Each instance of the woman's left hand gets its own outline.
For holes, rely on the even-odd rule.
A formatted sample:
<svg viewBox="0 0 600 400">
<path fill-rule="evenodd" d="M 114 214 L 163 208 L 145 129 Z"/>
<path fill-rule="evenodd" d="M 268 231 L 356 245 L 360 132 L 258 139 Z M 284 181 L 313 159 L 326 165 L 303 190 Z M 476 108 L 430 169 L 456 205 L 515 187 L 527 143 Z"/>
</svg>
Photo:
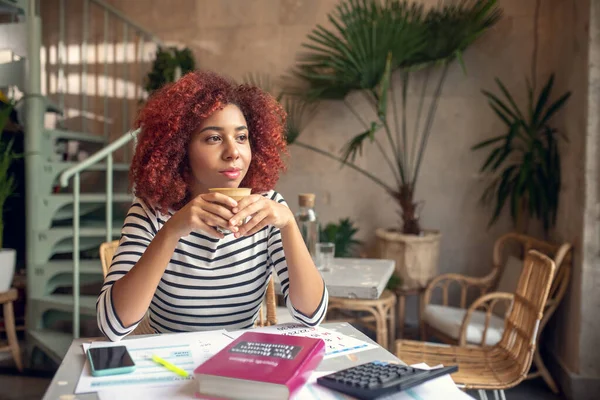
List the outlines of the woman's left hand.
<svg viewBox="0 0 600 400">
<path fill-rule="evenodd" d="M 294 217 L 290 209 L 286 206 L 258 194 L 253 194 L 238 201 L 238 206 L 232 209 L 234 215 L 229 221 L 231 228 L 236 227 L 249 216 L 253 216 L 248 222 L 240 226 L 238 230 L 234 234 L 235 237 L 248 236 L 252 235 L 268 225 L 271 225 L 281 229 L 288 225 L 290 222 L 294 221 Z"/>
</svg>

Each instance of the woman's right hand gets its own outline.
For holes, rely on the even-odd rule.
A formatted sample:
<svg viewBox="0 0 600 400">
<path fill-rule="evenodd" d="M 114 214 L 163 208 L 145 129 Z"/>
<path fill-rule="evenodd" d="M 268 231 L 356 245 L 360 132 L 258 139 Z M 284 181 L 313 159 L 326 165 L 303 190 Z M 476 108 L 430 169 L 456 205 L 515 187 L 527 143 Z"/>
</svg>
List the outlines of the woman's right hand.
<svg viewBox="0 0 600 400">
<path fill-rule="evenodd" d="M 165 228 L 172 232 L 180 238 L 189 235 L 192 230 L 200 230 L 214 237 L 224 238 L 224 235 L 217 231 L 214 227 L 218 226 L 231 231 L 228 221 L 234 216 L 230 209 L 237 206 L 237 202 L 230 197 L 219 193 L 206 193 L 196 197 L 175 213 L 165 224 Z"/>
</svg>

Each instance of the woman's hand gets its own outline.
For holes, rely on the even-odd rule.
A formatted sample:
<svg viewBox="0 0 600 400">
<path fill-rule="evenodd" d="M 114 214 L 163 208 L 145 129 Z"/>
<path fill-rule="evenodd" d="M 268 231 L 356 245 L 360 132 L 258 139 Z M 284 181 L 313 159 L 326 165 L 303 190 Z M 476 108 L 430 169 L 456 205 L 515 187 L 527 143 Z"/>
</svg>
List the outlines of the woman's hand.
<svg viewBox="0 0 600 400">
<path fill-rule="evenodd" d="M 238 206 L 238 203 L 230 197 L 219 193 L 206 193 L 196 197 L 175 213 L 165 224 L 165 228 L 172 232 L 179 238 L 189 235 L 192 230 L 200 230 L 214 237 L 222 238 L 225 236 L 214 228 L 218 226 L 235 232 L 238 228 L 232 229 L 229 225 L 229 221 L 234 215 L 230 209 Z"/>
<path fill-rule="evenodd" d="M 233 216 L 229 221 L 228 229 L 233 231 L 235 237 L 248 236 L 252 235 L 268 225 L 271 225 L 281 229 L 287 226 L 290 222 L 294 221 L 294 217 L 290 209 L 286 206 L 258 194 L 254 194 L 243 198 L 238 203 L 237 207 L 232 207 Z M 253 216 L 250 220 L 241 226 L 237 232 L 232 228 L 237 226 L 249 216 Z"/>
</svg>

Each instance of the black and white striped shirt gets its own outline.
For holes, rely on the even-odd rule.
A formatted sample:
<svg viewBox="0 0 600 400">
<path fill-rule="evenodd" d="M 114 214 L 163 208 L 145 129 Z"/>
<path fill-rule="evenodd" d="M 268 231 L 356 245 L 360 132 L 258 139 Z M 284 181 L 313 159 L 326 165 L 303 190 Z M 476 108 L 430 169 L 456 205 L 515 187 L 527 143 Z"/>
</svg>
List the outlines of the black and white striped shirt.
<svg viewBox="0 0 600 400">
<path fill-rule="evenodd" d="M 253 326 L 258 314 L 271 275 L 274 269 L 279 278 L 286 305 L 291 314 L 298 322 L 311 326 L 319 324 L 324 317 L 329 297 L 325 288 L 319 307 L 313 315 L 308 316 L 295 309 L 288 296 L 289 288 L 288 270 L 279 229 L 269 225 L 252 236 L 237 238 L 230 234 L 221 239 L 213 238 L 197 232 L 181 238 L 162 277 L 149 307 L 149 322 L 152 328 L 163 333 L 204 330 L 249 328 Z M 155 211 L 140 199 L 135 199 L 125 220 L 120 241 L 97 302 L 97 313 L 98 325 L 107 338 L 113 341 L 119 340 L 134 330 L 138 323 L 127 327 L 122 324 L 112 303 L 112 289 L 114 282 L 126 274 L 137 262 L 157 232 L 171 216 Z M 287 206 L 282 196 L 273 190 L 263 195 Z"/>
</svg>

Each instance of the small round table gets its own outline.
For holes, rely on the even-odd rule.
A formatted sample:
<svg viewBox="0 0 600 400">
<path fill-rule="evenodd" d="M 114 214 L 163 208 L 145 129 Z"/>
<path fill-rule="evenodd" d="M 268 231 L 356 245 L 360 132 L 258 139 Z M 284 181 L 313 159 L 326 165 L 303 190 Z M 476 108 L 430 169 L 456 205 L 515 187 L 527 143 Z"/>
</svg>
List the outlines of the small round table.
<svg viewBox="0 0 600 400">
<path fill-rule="evenodd" d="M 390 290 L 384 290 L 378 299 L 365 299 L 330 297 L 329 300 L 328 311 L 337 310 L 344 315 L 344 311 L 361 311 L 370 313 L 372 316 L 354 317 L 345 315 L 344 322 L 355 323 L 365 326 L 375 331 L 376 335 L 376 342 L 383 348 L 389 349 L 394 345 L 395 339 L 395 312 L 396 296 Z M 327 318 L 328 323 L 333 321 Z"/>
</svg>

